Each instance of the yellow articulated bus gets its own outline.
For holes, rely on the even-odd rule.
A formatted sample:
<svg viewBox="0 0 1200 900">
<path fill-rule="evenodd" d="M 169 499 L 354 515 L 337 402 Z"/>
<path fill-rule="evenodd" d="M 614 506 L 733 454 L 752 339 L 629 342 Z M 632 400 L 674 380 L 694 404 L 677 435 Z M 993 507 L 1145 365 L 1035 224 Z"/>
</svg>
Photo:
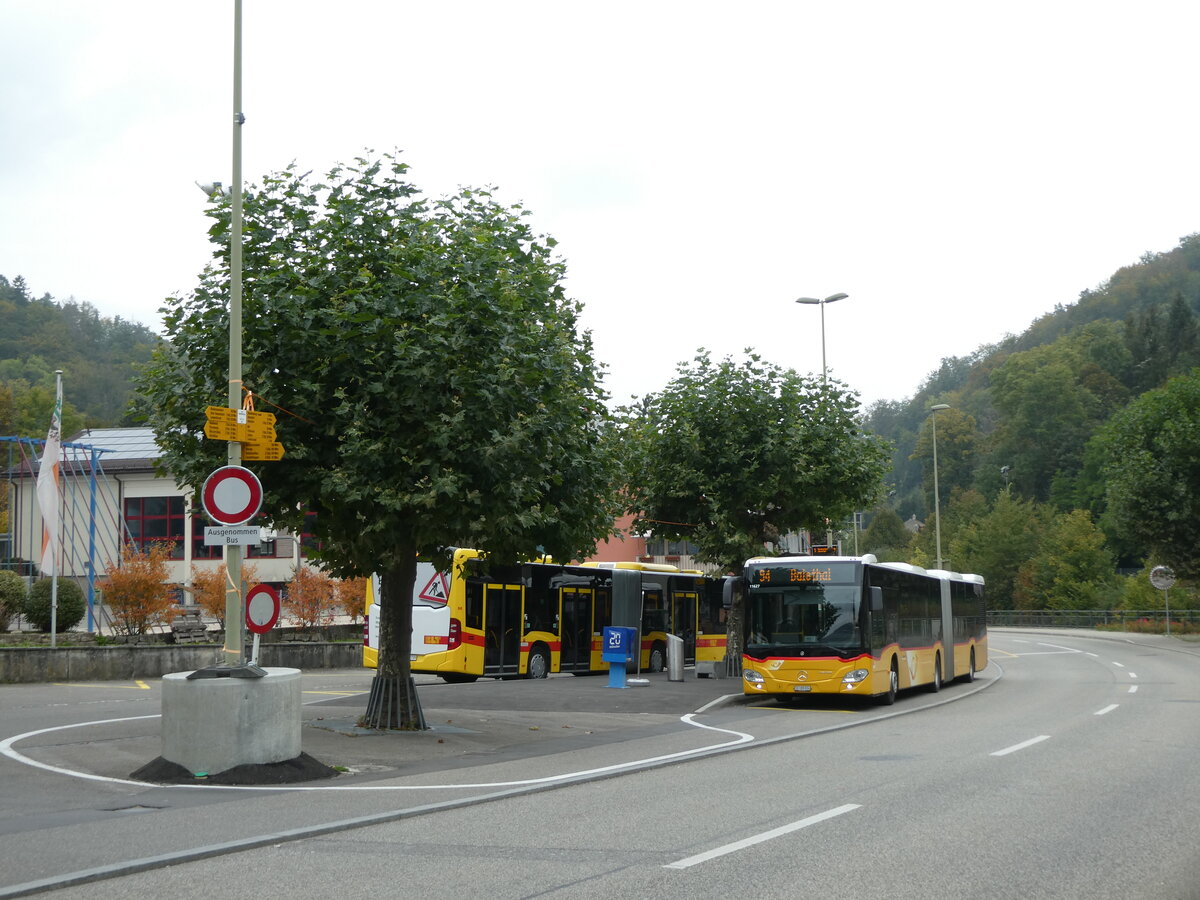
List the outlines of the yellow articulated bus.
<svg viewBox="0 0 1200 900">
<path fill-rule="evenodd" d="M 431 564 L 419 562 L 413 600 L 413 625 L 410 665 L 413 672 L 435 674 L 450 682 L 473 681 L 480 677 L 543 677 L 556 672 L 585 673 L 608 671 L 608 663 L 601 659 L 603 627 L 610 625 L 635 627 L 642 633 L 643 668 L 664 668 L 666 660 L 665 635 L 643 630 L 643 606 L 647 601 L 660 607 L 674 602 L 679 614 L 672 622 L 691 633 L 681 634 L 695 661 L 697 644 L 703 638 L 705 659 L 715 652 L 716 624 L 707 632 L 699 632 L 701 597 L 721 599 L 721 580 L 688 573 L 653 571 L 640 564 L 562 565 L 544 561 L 502 566 L 489 563 L 477 550 L 456 549 L 450 572 L 437 572 Z M 363 662 L 366 667 L 378 666 L 378 583 L 372 578 L 366 599 Z M 724 628 L 723 610 L 711 614 Z M 724 657 L 724 632 L 718 649 Z"/>
<path fill-rule="evenodd" d="M 745 565 L 745 623 L 742 688 L 747 695 L 793 696 L 811 693 L 869 696 L 891 705 L 900 690 L 920 686 L 936 692 L 950 680 L 972 681 L 987 664 L 986 609 L 982 576 L 922 568 L 904 563 L 881 563 L 870 553 L 861 557 L 779 557 L 750 559 Z"/>
</svg>

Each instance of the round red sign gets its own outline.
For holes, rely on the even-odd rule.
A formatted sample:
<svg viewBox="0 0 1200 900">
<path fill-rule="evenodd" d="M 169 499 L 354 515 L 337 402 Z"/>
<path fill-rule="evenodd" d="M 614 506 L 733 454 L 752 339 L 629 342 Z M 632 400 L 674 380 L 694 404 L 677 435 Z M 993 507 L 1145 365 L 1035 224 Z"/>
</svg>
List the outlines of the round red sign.
<svg viewBox="0 0 1200 900">
<path fill-rule="evenodd" d="M 246 523 L 256 515 L 261 507 L 263 492 L 258 478 L 250 470 L 237 466 L 226 466 L 216 470 L 206 479 L 202 491 L 202 503 L 205 511 L 212 520 L 225 525 L 240 525 Z"/>
<path fill-rule="evenodd" d="M 263 634 L 270 630 L 277 622 L 280 612 L 280 598 L 278 592 L 268 585 L 260 584 L 250 589 L 246 598 L 246 626 L 252 633 Z"/>
</svg>

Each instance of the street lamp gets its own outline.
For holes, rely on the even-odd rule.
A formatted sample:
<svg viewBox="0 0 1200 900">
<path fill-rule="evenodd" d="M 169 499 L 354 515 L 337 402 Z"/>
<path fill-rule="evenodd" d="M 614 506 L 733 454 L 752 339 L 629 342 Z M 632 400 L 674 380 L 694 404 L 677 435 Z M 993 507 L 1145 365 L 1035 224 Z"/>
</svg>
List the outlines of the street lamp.
<svg viewBox="0 0 1200 900">
<path fill-rule="evenodd" d="M 242 92 L 242 0 L 234 0 L 232 186 L 224 187 L 220 182 L 195 184 L 215 202 L 223 196 L 231 200 L 230 239 L 230 273 L 227 406 L 234 411 L 242 407 L 242 241 L 243 219 L 242 168 L 242 128 L 245 118 L 241 110 Z M 226 584 L 224 666 L 237 669 L 244 661 L 242 578 L 243 551 L 241 545 L 225 545 L 224 551 L 227 574 Z M 242 460 L 241 442 L 228 441 L 227 465 L 240 467 Z"/>
<path fill-rule="evenodd" d="M 942 566 L 942 559 L 940 535 L 940 501 L 939 497 L 936 424 L 937 412 L 952 408 L 947 404 L 936 404 L 930 408 L 932 429 L 933 449 L 934 500 L 935 506 L 935 533 L 936 555 L 936 568 L 940 570 Z"/>
<path fill-rule="evenodd" d="M 849 294 L 843 293 L 837 293 L 823 299 L 804 297 L 798 298 L 795 302 L 802 304 L 812 305 L 815 304 L 820 306 L 821 312 L 822 369 L 823 384 L 827 382 L 826 366 L 825 343 L 825 326 L 824 307 L 826 304 L 847 298 Z"/>
</svg>

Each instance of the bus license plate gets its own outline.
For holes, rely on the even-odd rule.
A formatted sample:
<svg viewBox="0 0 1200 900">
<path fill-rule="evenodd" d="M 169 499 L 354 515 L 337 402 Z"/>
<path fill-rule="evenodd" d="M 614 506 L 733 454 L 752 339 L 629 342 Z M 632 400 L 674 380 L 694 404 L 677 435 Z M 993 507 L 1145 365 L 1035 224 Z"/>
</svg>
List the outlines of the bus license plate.
<svg viewBox="0 0 1200 900">
<path fill-rule="evenodd" d="M 793 692 L 809 692 L 812 690 L 811 685 L 798 685 L 793 687 Z"/>
</svg>

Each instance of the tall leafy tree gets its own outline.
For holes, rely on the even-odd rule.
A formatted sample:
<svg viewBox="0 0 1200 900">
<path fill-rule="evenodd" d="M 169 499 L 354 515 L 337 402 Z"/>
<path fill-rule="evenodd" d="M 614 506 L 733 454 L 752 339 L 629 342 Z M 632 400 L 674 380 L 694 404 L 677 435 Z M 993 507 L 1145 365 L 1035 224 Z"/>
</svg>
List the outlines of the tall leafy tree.
<svg viewBox="0 0 1200 900">
<path fill-rule="evenodd" d="M 990 509 L 985 512 L 979 509 L 979 495 L 970 491 L 951 501 L 951 517 L 957 520 L 962 517 L 956 507 L 956 500 L 968 504 L 976 513 L 971 519 L 955 529 L 950 545 L 950 556 L 954 570 L 981 574 L 985 580 L 989 606 L 1000 609 L 1013 608 L 1018 574 L 1022 564 L 1035 552 L 1045 528 L 1046 510 L 1032 501 L 1020 498 L 1009 491 L 1002 491 L 997 496 Z"/>
<path fill-rule="evenodd" d="M 1200 369 L 1171 380 L 1161 388 L 1145 393 L 1112 418 L 1098 439 L 1104 458 L 1103 473 L 1108 485 L 1108 514 L 1112 527 L 1138 541 L 1146 554 L 1163 560 L 1184 577 L 1200 577 Z"/>
<path fill-rule="evenodd" d="M 890 507 L 884 506 L 875 510 L 869 525 L 863 533 L 861 542 L 864 553 L 871 553 L 884 560 L 893 561 L 907 561 L 909 555 L 908 550 L 912 542 L 912 536 L 905 527 L 902 518 Z"/>
<path fill-rule="evenodd" d="M 836 522 L 869 505 L 880 493 L 889 455 L 885 444 L 862 430 L 857 398 L 834 380 L 827 384 L 766 362 L 751 351 L 742 362 L 727 358 L 717 363 L 703 349 L 690 363 L 680 363 L 676 376 L 661 393 L 649 395 L 626 413 L 628 503 L 639 526 L 665 537 L 686 538 L 698 546 L 698 559 L 740 574 L 746 559 L 764 553 L 764 544 L 777 542 L 788 530 L 807 527 L 825 531 L 827 519 Z M 734 609 L 730 621 L 731 653 L 738 654 L 740 610 Z"/>
<path fill-rule="evenodd" d="M 381 573 L 381 659 L 365 718 L 376 727 L 417 728 L 420 713 L 409 675 L 412 591 L 418 555 L 447 566 L 453 546 L 474 546 L 501 562 L 527 558 L 539 549 L 563 559 L 583 557 L 611 530 L 616 466 L 608 436 L 606 407 L 589 334 L 578 329 L 579 306 L 564 293 L 565 265 L 555 256 L 553 239 L 532 232 L 521 208 L 500 205 L 487 191 L 466 190 L 433 202 L 419 195 L 395 154 L 333 169 L 322 183 L 312 184 L 289 168 L 248 191 L 245 201 L 243 362 L 246 386 L 278 412 L 277 435 L 287 453 L 281 461 L 257 465 L 264 486 L 266 515 L 298 532 L 305 510 L 327 572 L 344 578 Z M 170 300 L 164 311 L 169 346 L 157 355 L 143 382 L 167 465 L 179 479 L 196 487 L 221 460 L 225 448 L 202 437 L 205 405 L 222 405 L 225 398 L 229 215 L 224 201 L 217 201 L 212 238 L 221 250 L 193 294 Z"/>
<path fill-rule="evenodd" d="M 1115 596 L 1115 561 L 1112 554 L 1106 547 L 1103 533 L 1096 527 L 1087 511 L 1075 510 L 1053 516 L 1030 557 L 1019 569 L 1013 597 L 1019 609 L 1093 609 L 1108 608 Z"/>
</svg>

